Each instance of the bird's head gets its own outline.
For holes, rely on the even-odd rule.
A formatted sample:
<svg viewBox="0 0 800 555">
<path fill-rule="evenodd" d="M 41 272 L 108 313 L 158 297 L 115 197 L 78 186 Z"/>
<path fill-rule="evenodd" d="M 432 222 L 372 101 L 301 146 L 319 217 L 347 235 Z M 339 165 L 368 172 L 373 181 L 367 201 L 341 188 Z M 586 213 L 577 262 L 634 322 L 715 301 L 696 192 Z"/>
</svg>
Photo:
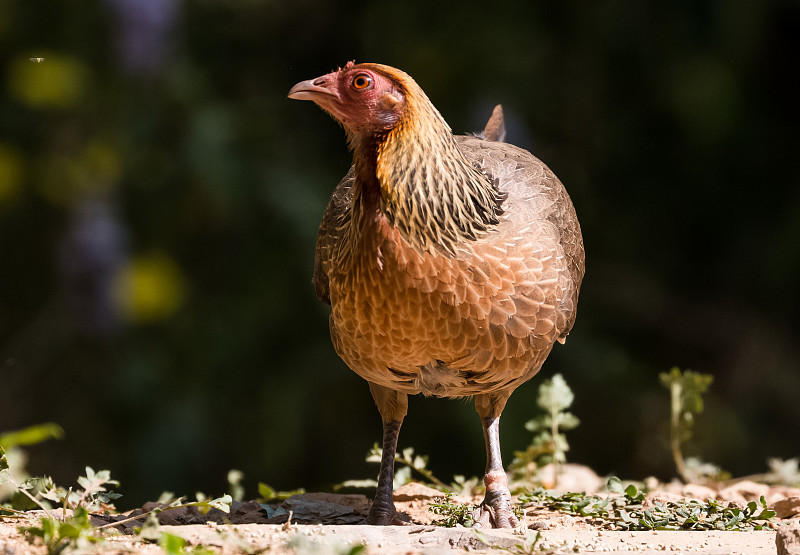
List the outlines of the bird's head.
<svg viewBox="0 0 800 555">
<path fill-rule="evenodd" d="M 344 126 L 347 131 L 356 137 L 380 134 L 390 131 L 398 122 L 404 110 L 410 85 L 416 86 L 411 77 L 396 69 L 378 64 L 358 63 L 349 62 L 345 67 L 317 78 L 297 83 L 289 92 L 289 98 L 301 100 L 312 100 Z"/>
<path fill-rule="evenodd" d="M 312 100 L 344 126 L 352 149 L 355 172 L 353 211 L 379 208 L 406 241 L 420 253 L 436 248 L 453 255 L 459 242 L 473 240 L 499 221 L 505 196 L 485 174 L 465 157 L 445 120 L 413 79 L 402 71 L 386 65 L 350 62 L 345 67 L 317 78 L 297 83 L 289 92 L 289 99 Z"/>
</svg>

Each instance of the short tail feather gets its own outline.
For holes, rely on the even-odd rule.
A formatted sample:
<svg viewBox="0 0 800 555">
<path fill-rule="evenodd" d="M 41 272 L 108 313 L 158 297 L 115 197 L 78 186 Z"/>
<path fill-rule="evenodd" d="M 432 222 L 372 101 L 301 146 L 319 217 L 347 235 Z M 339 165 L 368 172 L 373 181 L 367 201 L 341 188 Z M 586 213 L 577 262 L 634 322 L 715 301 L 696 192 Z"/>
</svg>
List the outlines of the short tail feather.
<svg viewBox="0 0 800 555">
<path fill-rule="evenodd" d="M 491 116 L 486 125 L 483 131 L 479 136 L 487 140 L 499 142 L 504 142 L 506 134 L 502 105 L 498 104 L 494 109 Z"/>
</svg>

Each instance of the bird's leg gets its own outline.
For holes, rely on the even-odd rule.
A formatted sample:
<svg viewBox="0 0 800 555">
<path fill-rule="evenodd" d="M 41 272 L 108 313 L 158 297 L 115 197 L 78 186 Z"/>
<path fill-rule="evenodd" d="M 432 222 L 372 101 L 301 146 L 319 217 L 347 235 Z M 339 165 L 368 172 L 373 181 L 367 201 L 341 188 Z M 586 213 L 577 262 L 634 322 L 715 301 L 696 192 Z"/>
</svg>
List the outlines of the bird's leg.
<svg viewBox="0 0 800 555">
<path fill-rule="evenodd" d="M 511 508 L 511 496 L 508 487 L 508 480 L 502 464 L 499 436 L 499 417 L 487 417 L 482 419 L 484 435 L 487 453 L 487 464 L 484 479 L 486 492 L 482 507 L 488 514 L 489 522 L 494 528 L 513 528 L 518 525 L 518 521 Z"/>
<path fill-rule="evenodd" d="M 499 417 L 511 392 L 492 395 L 488 394 L 476 397 L 476 408 L 481 416 L 487 455 L 487 461 L 484 481 L 486 488 L 486 492 L 484 500 L 475 513 L 476 523 L 485 527 L 504 528 L 515 528 L 519 523 L 511 508 L 511 496 L 508 487 L 508 480 L 502 464 L 499 434 Z"/>
<path fill-rule="evenodd" d="M 407 395 L 370 383 L 370 389 L 383 419 L 383 433 L 381 466 L 376 494 L 365 524 L 384 525 L 402 525 L 410 523 L 399 517 L 394 506 L 393 497 L 394 462 L 398 437 L 402 422 L 407 410 Z"/>
<path fill-rule="evenodd" d="M 393 500 L 394 460 L 398 435 L 402 423 L 398 421 L 392 421 L 383 423 L 383 448 L 377 490 L 366 523 L 382 525 L 392 524 L 396 516 Z"/>
</svg>

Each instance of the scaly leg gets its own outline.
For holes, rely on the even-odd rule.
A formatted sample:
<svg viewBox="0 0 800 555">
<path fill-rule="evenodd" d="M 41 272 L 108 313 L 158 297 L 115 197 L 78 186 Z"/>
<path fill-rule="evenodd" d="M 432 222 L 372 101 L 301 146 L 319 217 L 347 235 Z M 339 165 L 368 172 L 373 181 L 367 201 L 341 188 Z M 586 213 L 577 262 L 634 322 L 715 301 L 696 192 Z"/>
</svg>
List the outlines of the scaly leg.
<svg viewBox="0 0 800 555">
<path fill-rule="evenodd" d="M 394 421 L 383 424 L 383 449 L 377 489 L 375 497 L 367 519 L 367 524 L 384 525 L 394 524 L 396 519 L 396 513 L 393 501 L 393 490 L 394 462 L 397 440 L 402 422 L 398 421 Z"/>
<path fill-rule="evenodd" d="M 505 528 L 516 528 L 519 523 L 511 508 L 511 496 L 508 487 L 508 480 L 502 464 L 499 435 L 499 417 L 511 392 L 476 396 L 476 408 L 482 420 L 484 438 L 486 446 L 487 460 L 484 482 L 486 487 L 485 499 L 475 513 L 476 523 L 484 527 Z"/>
<path fill-rule="evenodd" d="M 401 519 L 396 512 L 393 501 L 394 457 L 396 453 L 397 441 L 402 422 L 407 410 L 407 395 L 370 383 L 370 389 L 381 414 L 383 422 L 382 456 L 377 491 L 367 519 L 365 523 L 376 525 L 408 525 L 407 521 Z"/>
</svg>

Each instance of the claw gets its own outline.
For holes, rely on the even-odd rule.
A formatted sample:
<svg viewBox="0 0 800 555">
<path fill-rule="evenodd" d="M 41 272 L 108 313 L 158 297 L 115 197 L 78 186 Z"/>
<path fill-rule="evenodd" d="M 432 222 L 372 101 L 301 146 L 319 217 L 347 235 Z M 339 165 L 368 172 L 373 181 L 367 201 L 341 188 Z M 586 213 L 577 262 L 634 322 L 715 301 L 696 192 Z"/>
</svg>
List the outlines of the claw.
<svg viewBox="0 0 800 555">
<path fill-rule="evenodd" d="M 519 526 L 519 521 L 511 509 L 510 496 L 506 491 L 508 497 L 493 495 L 491 500 L 488 496 L 473 512 L 473 517 L 475 521 L 475 527 L 492 528 L 515 528 Z"/>
<path fill-rule="evenodd" d="M 505 474 L 488 473 L 486 496 L 481 504 L 473 513 L 473 517 L 477 526 L 489 528 L 515 528 L 519 525 L 519 521 L 512 511 L 511 504 L 511 495 L 505 483 Z"/>
</svg>

